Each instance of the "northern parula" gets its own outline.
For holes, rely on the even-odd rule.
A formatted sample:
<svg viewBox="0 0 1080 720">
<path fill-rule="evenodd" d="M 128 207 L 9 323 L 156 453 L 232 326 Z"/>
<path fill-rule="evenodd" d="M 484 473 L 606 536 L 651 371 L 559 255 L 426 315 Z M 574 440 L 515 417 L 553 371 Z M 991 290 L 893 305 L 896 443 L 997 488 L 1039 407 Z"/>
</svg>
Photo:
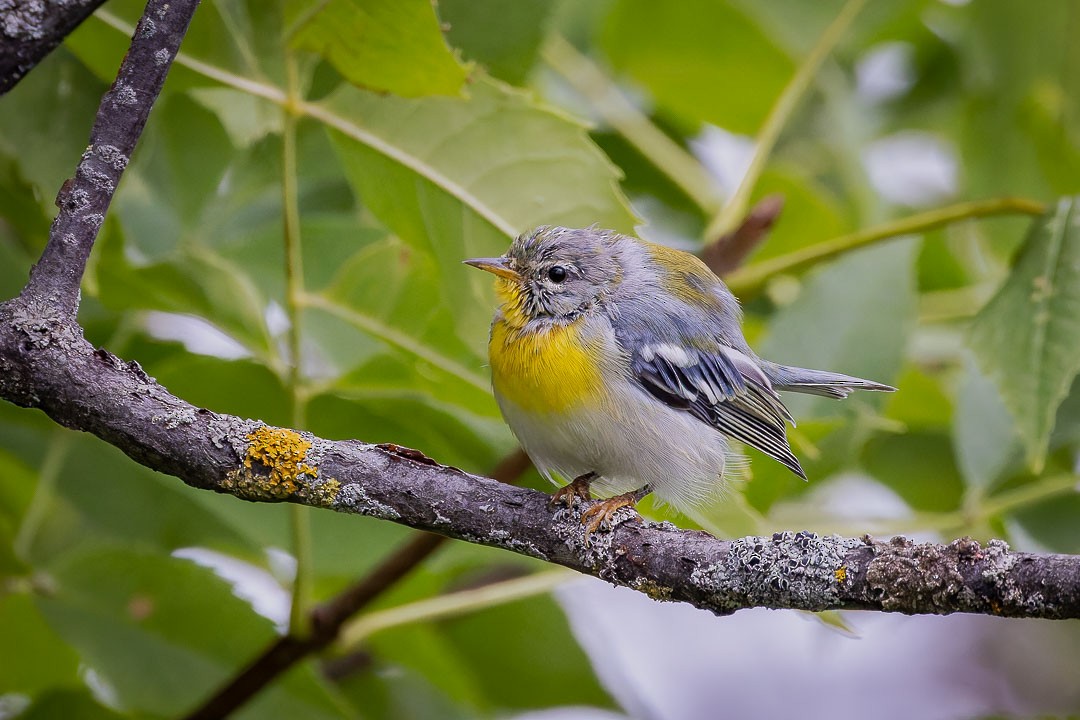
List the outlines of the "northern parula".
<svg viewBox="0 0 1080 720">
<path fill-rule="evenodd" d="M 724 474 L 743 459 L 729 446 L 729 436 L 762 451 L 805 479 L 805 474 L 787 441 L 784 423 L 794 421 L 776 391 L 788 390 L 842 399 L 854 390 L 893 391 L 890 386 L 841 374 L 780 365 L 758 358 L 742 335 L 740 304 L 720 279 L 692 254 L 606 230 L 543 226 L 517 237 L 503 257 L 469 259 L 464 262 L 495 274 L 499 306 L 490 329 L 489 351 L 494 393 L 503 416 L 539 471 L 550 479 L 574 480 L 552 497 L 571 506 L 576 499 L 590 500 L 590 488 L 609 500 L 588 507 L 581 518 L 590 533 L 611 522 L 614 511 L 634 504 L 650 492 L 679 510 L 711 502 L 724 489 Z"/>
</svg>

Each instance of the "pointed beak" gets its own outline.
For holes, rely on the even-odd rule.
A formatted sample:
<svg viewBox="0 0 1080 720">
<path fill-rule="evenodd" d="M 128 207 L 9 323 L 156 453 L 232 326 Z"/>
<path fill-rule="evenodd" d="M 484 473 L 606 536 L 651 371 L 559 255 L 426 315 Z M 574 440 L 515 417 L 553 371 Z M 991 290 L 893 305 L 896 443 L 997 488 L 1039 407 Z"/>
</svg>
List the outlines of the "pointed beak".
<svg viewBox="0 0 1080 720">
<path fill-rule="evenodd" d="M 501 257 L 494 258 L 476 258 L 464 260 L 465 264 L 490 272 L 500 277 L 516 281 L 521 279 L 519 274 L 508 266 L 506 258 Z"/>
</svg>

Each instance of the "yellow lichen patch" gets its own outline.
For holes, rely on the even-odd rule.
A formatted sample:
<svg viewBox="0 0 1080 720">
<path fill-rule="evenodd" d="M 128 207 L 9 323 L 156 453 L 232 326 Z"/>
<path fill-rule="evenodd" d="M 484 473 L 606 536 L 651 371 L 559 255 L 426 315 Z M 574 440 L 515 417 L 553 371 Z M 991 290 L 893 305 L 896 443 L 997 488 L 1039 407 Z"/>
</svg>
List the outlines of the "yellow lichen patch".
<svg viewBox="0 0 1080 720">
<path fill-rule="evenodd" d="M 256 471 L 256 462 L 269 472 L 267 482 L 273 486 L 279 488 L 284 495 L 292 495 L 298 488 L 297 480 L 301 474 L 317 476 L 317 469 L 303 462 L 311 444 L 296 432 L 289 429 L 272 427 L 263 425 L 246 436 L 250 444 L 244 460 L 245 469 Z"/>
<path fill-rule="evenodd" d="M 330 477 L 321 483 L 309 485 L 301 489 L 300 495 L 308 500 L 308 504 L 319 507 L 330 507 L 335 500 L 340 490 L 341 485 L 339 481 Z"/>
<path fill-rule="evenodd" d="M 651 579 L 645 578 L 637 578 L 630 583 L 633 589 L 643 593 L 654 600 L 663 601 L 667 601 L 671 600 L 672 594 L 672 588 L 664 586 Z"/>
<path fill-rule="evenodd" d="M 846 567 L 842 566 L 834 571 L 834 576 L 838 583 L 842 583 L 846 580 L 847 576 L 847 572 Z"/>
<path fill-rule="evenodd" d="M 329 506 L 335 500 L 341 484 L 333 478 L 318 482 L 318 468 L 305 462 L 307 452 L 312 444 L 293 430 L 263 425 L 247 435 L 248 447 L 243 460 L 243 467 L 231 472 L 222 483 L 224 489 L 234 491 L 236 495 L 254 500 L 285 500 L 294 496 L 316 506 Z"/>
</svg>

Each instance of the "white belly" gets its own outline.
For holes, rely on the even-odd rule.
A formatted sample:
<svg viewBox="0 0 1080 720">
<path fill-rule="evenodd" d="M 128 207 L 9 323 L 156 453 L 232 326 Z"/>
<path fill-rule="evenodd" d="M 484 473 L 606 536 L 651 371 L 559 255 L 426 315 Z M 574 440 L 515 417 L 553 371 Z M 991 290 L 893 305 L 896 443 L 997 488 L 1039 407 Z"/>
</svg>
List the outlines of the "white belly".
<svg viewBox="0 0 1080 720">
<path fill-rule="evenodd" d="M 627 492 L 650 484 L 657 498 L 681 510 L 713 502 L 723 492 L 725 464 L 736 466 L 741 459 L 729 450 L 726 438 L 718 431 L 683 411 L 669 407 L 626 380 L 620 380 L 606 401 L 591 408 L 561 414 L 556 418 L 524 413 L 508 399 L 498 398 L 504 417 L 541 473 L 555 481 L 558 474 L 564 483 L 586 473 L 594 472 L 601 476 L 591 484 L 598 495 L 605 496 Z"/>
</svg>

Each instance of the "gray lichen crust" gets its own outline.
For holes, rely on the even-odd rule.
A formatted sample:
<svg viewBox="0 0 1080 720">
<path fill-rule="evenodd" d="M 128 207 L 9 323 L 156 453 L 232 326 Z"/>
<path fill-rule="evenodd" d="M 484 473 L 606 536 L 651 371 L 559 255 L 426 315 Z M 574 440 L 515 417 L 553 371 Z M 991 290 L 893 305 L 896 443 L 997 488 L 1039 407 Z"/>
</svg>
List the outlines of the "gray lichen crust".
<svg viewBox="0 0 1080 720">
<path fill-rule="evenodd" d="M 810 610 L 819 610 L 835 607 L 840 601 L 840 591 L 848 573 L 845 561 L 847 551 L 858 544 L 858 540 L 836 536 L 824 538 L 808 531 L 794 532 L 775 533 L 771 538 L 746 537 L 732 541 L 726 554 L 713 563 L 695 568 L 689 578 L 701 590 L 714 596 L 718 609 L 732 610 L 747 606 L 747 601 L 754 598 L 754 603 L 774 607 L 789 607 Z"/>
</svg>

